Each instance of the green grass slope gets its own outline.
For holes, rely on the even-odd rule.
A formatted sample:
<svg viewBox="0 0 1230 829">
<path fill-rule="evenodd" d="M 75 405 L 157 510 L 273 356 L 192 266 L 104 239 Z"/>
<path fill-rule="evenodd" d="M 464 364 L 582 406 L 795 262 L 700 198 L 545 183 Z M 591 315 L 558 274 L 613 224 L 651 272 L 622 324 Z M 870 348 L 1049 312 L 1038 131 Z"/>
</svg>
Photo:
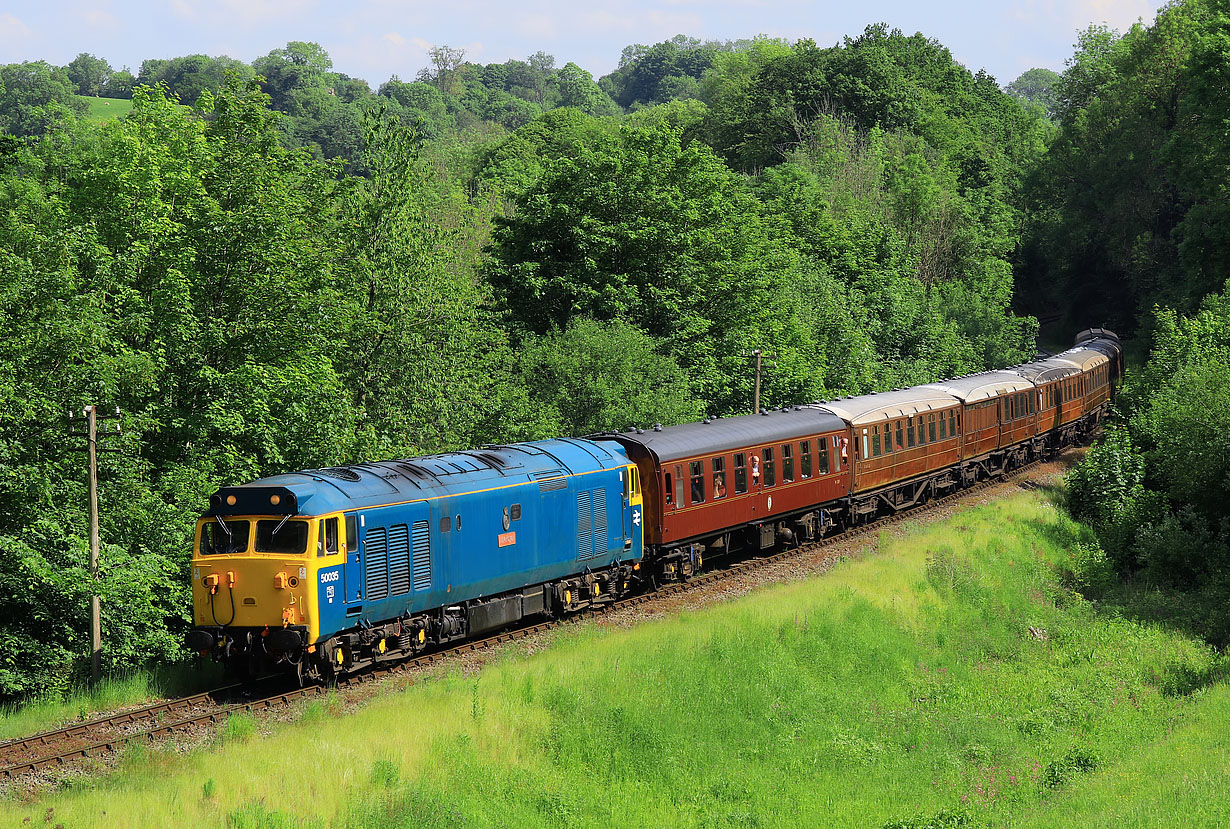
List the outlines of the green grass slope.
<svg viewBox="0 0 1230 829">
<path fill-rule="evenodd" d="M 550 649 L 497 662 L 472 676 L 448 675 L 375 700 L 345 718 L 325 704 L 310 706 L 298 722 L 262 737 L 248 720 L 234 720 L 212 747 L 185 755 L 134 749 L 119 772 L 32 803 L 0 804 L 0 825 L 51 816 L 66 827 L 169 825 L 248 827 L 542 826 L 851 827 L 1219 825 L 1230 819 L 1224 727 L 1230 695 L 1216 682 L 1220 657 L 1199 643 L 1099 611 L 1063 585 L 1061 574 L 1089 558 L 1087 535 L 1036 491 L 968 510 L 948 521 L 882 538 L 878 554 L 842 564 L 821 578 L 759 591 L 739 600 L 624 630 L 587 625 L 561 634 Z"/>
<path fill-rule="evenodd" d="M 89 120 L 96 122 L 101 122 L 120 118 L 130 113 L 132 109 L 132 101 L 128 99 L 119 99 L 85 96 L 78 96 L 78 99 L 85 102 L 89 108 L 85 116 Z"/>
</svg>

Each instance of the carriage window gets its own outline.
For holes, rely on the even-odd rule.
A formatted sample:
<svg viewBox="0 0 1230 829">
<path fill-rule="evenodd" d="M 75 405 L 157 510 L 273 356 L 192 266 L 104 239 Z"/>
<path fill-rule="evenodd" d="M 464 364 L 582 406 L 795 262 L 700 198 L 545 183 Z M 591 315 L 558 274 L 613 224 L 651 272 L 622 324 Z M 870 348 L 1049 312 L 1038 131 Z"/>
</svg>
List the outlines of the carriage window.
<svg viewBox="0 0 1230 829">
<path fill-rule="evenodd" d="M 674 468 L 675 490 L 675 501 L 677 506 L 682 506 L 684 503 L 684 494 L 685 480 L 681 464 L 676 464 Z"/>
<path fill-rule="evenodd" d="M 885 423 L 883 429 L 883 435 L 882 448 L 884 454 L 890 454 L 893 450 L 893 440 L 892 433 L 893 425 L 890 423 Z"/>
<path fill-rule="evenodd" d="M 936 431 L 936 417 L 933 413 L 928 416 L 928 434 L 929 442 L 935 442 L 937 438 Z"/>
<path fill-rule="evenodd" d="M 712 459 L 713 473 L 713 486 L 714 500 L 722 499 L 726 497 L 726 475 L 723 456 Z"/>
<path fill-rule="evenodd" d="M 828 443 L 827 438 L 822 437 L 817 439 L 817 458 L 820 475 L 825 475 L 829 473 L 830 466 L 829 466 Z"/>
<path fill-rule="evenodd" d="M 703 461 L 694 461 L 690 463 L 691 483 L 691 503 L 696 504 L 703 503 L 705 499 L 704 484 L 704 476 Z"/>
<path fill-rule="evenodd" d="M 879 430 L 878 426 L 872 426 L 871 447 L 872 457 L 879 457 L 881 454 L 881 447 Z"/>
<path fill-rule="evenodd" d="M 742 494 L 748 492 L 747 480 L 746 457 L 744 453 L 736 453 L 734 457 L 735 477 L 735 490 L 736 494 Z"/>
<path fill-rule="evenodd" d="M 767 447 L 763 450 L 764 466 L 764 486 L 769 487 L 776 485 L 776 473 L 774 457 L 774 451 L 772 447 Z"/>
<path fill-rule="evenodd" d="M 800 452 L 801 476 L 804 480 L 810 478 L 812 474 L 811 440 L 800 442 Z"/>
<path fill-rule="evenodd" d="M 918 445 L 923 445 L 925 442 L 925 424 L 924 419 L 921 415 L 916 418 L 916 423 L 917 439 Z"/>
<path fill-rule="evenodd" d="M 794 481 L 794 461 L 791 444 L 786 444 L 782 446 L 782 459 L 783 473 L 782 477 L 783 483 Z"/>
<path fill-rule="evenodd" d="M 939 415 L 938 424 L 938 435 L 940 440 L 946 439 L 947 435 L 946 424 L 947 423 L 945 415 L 941 412 Z"/>
<path fill-rule="evenodd" d="M 956 409 L 950 410 L 949 427 L 950 436 L 955 437 L 958 435 Z"/>
<path fill-rule="evenodd" d="M 912 417 L 910 419 L 906 426 L 907 449 L 915 447 L 916 443 L 915 431 Z"/>
<path fill-rule="evenodd" d="M 665 483 L 664 492 L 665 490 L 665 501 L 668 505 L 673 504 L 673 497 L 672 478 L 671 473 L 664 473 Z"/>
</svg>

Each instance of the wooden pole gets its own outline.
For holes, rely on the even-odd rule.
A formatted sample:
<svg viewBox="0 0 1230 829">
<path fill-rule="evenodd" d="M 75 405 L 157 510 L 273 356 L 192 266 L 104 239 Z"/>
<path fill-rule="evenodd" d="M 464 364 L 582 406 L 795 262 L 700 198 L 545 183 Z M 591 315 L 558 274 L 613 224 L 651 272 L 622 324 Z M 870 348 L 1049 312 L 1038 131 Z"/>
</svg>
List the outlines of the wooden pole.
<svg viewBox="0 0 1230 829">
<path fill-rule="evenodd" d="M 755 349 L 753 353 L 755 358 L 755 379 L 754 402 L 753 414 L 760 413 L 761 372 L 762 372 L 762 349 Z"/>
<path fill-rule="evenodd" d="M 98 450 L 97 419 L 97 407 L 92 405 L 86 408 L 88 435 L 88 468 L 90 571 L 92 581 L 91 604 L 91 671 L 94 682 L 98 682 L 101 676 L 101 614 L 100 597 L 98 593 L 98 575 L 100 540 L 98 494 L 98 471 L 97 456 Z"/>
</svg>

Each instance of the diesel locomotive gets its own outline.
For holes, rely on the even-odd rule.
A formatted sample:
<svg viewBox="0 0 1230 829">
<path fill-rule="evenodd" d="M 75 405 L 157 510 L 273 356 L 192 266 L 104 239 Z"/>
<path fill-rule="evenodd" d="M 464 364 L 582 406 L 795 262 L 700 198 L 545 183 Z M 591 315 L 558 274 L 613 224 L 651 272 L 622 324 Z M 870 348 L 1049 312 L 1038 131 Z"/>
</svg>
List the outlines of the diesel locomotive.
<svg viewBox="0 0 1230 829">
<path fill-rule="evenodd" d="M 307 683 L 514 624 L 527 616 L 558 617 L 667 582 L 689 578 L 715 557 L 801 543 L 901 510 L 1045 456 L 1086 436 L 1104 417 L 1111 391 L 1123 370 L 1119 337 L 1104 329 L 1089 329 L 1066 352 L 1021 365 L 916 387 L 673 426 L 500 446 L 400 460 L 294 472 L 220 489 L 197 524 L 192 569 L 194 626 L 187 636 L 187 647 L 245 674 L 285 669 Z"/>
</svg>

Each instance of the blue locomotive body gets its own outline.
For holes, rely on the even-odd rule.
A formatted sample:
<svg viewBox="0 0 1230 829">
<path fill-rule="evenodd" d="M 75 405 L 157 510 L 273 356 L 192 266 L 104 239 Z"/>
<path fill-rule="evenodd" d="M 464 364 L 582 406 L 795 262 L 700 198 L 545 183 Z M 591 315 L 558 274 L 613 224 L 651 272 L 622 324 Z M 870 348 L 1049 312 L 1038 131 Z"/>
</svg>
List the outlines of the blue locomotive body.
<svg viewBox="0 0 1230 829">
<path fill-rule="evenodd" d="M 510 624 L 525 616 L 568 611 L 611 599 L 625 590 L 642 555 L 642 502 L 637 471 L 617 442 L 559 439 L 393 461 L 290 473 L 222 489 L 211 498 L 211 510 L 199 521 L 194 569 L 195 647 L 230 661 L 246 655 L 257 670 L 271 661 L 349 669 L 374 660 Z M 225 586 L 226 601 L 215 595 Z"/>
</svg>

